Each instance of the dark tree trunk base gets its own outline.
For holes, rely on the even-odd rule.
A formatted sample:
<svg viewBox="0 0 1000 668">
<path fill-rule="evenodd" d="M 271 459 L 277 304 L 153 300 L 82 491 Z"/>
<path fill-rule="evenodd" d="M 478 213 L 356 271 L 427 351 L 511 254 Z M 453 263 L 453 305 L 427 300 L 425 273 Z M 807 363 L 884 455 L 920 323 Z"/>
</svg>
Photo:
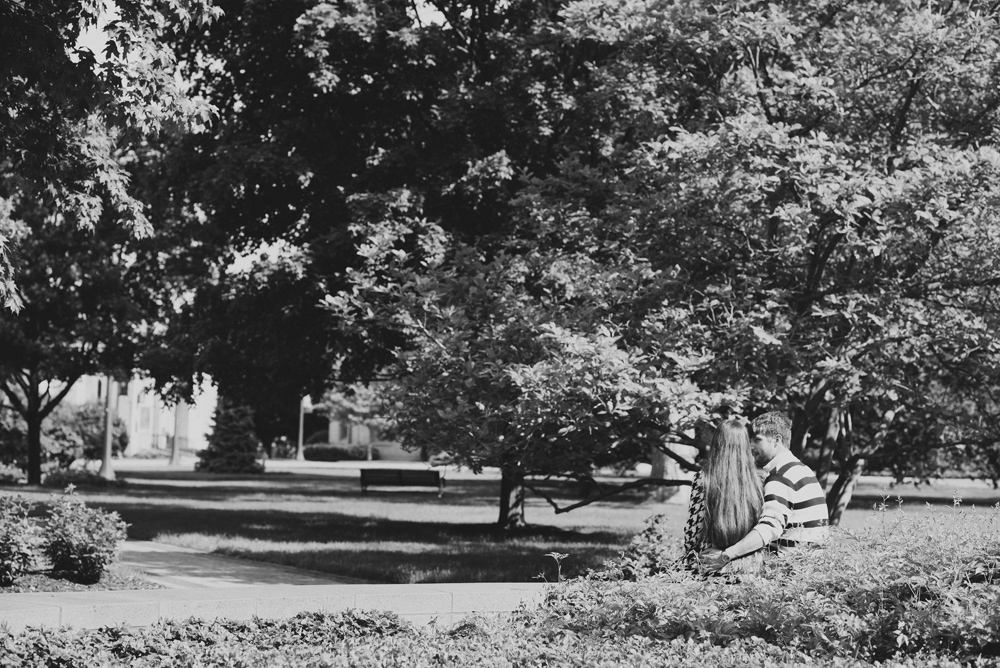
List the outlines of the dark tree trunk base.
<svg viewBox="0 0 1000 668">
<path fill-rule="evenodd" d="M 498 526 L 502 529 L 506 530 L 525 526 L 524 507 L 524 497 L 525 493 L 523 473 L 503 469 L 502 474 L 500 496 L 500 509 L 498 521 Z"/>
</svg>

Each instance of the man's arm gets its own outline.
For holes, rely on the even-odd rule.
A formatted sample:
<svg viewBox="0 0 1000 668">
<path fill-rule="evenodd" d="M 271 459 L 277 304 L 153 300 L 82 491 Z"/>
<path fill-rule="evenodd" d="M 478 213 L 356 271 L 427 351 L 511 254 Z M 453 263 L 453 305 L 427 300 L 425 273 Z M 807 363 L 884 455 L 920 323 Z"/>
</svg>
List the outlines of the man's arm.
<svg viewBox="0 0 1000 668">
<path fill-rule="evenodd" d="M 702 553 L 701 562 L 704 567 L 710 570 L 718 570 L 731 561 L 760 549 L 781 536 L 791 513 L 791 503 L 792 487 L 788 480 L 772 473 L 764 484 L 764 503 L 761 517 L 756 526 L 743 538 L 723 551 L 711 550 Z"/>
</svg>

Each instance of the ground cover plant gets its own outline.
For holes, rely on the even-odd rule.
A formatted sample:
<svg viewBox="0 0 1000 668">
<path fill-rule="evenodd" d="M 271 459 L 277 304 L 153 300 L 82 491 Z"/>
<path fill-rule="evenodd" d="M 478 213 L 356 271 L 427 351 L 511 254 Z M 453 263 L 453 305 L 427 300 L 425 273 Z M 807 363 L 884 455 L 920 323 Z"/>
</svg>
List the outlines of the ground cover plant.
<svg viewBox="0 0 1000 668">
<path fill-rule="evenodd" d="M 110 570 L 116 559 L 119 546 L 126 537 L 127 526 L 116 513 L 90 507 L 69 486 L 63 495 L 51 497 L 46 504 L 37 504 L 20 495 L 0 495 L 0 587 L 7 592 L 76 590 L 89 585 L 98 585 L 98 589 L 149 588 L 148 583 L 127 569 Z"/>
<path fill-rule="evenodd" d="M 470 617 L 452 628 L 416 628 L 390 613 L 353 610 L 334 613 L 304 613 L 287 620 L 169 622 L 144 629 L 108 628 L 90 632 L 34 630 L 1 638 L 7 666 L 260 666 L 314 667 L 353 666 L 712 666 L 996 666 L 1000 654 L 1000 508 L 940 508 L 912 513 L 884 504 L 854 530 L 839 529 L 825 550 L 769 560 L 760 574 L 738 578 L 669 570 L 650 576 L 629 572 L 629 560 L 621 560 L 598 572 L 549 586 L 544 605 L 501 618 Z"/>
</svg>

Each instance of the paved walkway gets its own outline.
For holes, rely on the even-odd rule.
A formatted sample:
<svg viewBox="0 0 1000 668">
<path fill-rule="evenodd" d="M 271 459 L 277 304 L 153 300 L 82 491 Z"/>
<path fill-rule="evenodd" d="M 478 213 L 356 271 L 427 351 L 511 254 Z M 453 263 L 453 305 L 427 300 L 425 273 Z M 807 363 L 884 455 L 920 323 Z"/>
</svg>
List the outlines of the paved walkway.
<svg viewBox="0 0 1000 668">
<path fill-rule="evenodd" d="M 164 587 L 172 589 L 240 587 L 262 585 L 307 585 L 362 584 L 366 581 L 273 564 L 205 553 L 187 548 L 154 542 L 127 540 L 121 549 L 119 562 L 140 573 L 147 579 Z"/>
<path fill-rule="evenodd" d="M 0 626 L 15 632 L 31 627 L 54 627 L 97 628 L 111 626 L 146 626 L 165 620 L 182 620 L 190 617 L 240 619 L 289 617 L 301 612 L 358 609 L 391 611 L 418 625 L 432 624 L 447 628 L 470 614 L 504 615 L 523 605 L 536 606 L 543 602 L 546 585 L 539 583 L 473 583 L 401 585 L 373 584 L 294 568 L 198 552 L 192 549 L 145 541 L 126 541 L 120 553 L 120 561 L 166 588 L 151 590 L 20 593 L 0 595 Z"/>
</svg>

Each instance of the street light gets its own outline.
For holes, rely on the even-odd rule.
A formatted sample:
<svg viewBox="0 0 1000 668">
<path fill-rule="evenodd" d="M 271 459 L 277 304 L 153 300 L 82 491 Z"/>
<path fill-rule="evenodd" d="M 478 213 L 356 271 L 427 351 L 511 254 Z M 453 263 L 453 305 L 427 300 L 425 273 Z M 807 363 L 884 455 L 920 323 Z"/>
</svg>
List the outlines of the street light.
<svg viewBox="0 0 1000 668">
<path fill-rule="evenodd" d="M 308 412 L 312 412 L 313 408 L 310 396 L 307 395 L 301 399 L 300 404 L 298 441 L 296 455 L 296 460 L 300 461 L 304 460 L 304 415 Z"/>
<path fill-rule="evenodd" d="M 116 476 L 111 464 L 114 433 L 114 418 L 117 411 L 118 396 L 117 385 L 109 375 L 106 382 L 105 404 L 104 447 L 103 451 L 102 464 L 98 474 L 102 478 L 109 481 L 115 480 Z M 111 399 L 113 392 L 115 397 L 115 405 L 112 407 Z"/>
</svg>

